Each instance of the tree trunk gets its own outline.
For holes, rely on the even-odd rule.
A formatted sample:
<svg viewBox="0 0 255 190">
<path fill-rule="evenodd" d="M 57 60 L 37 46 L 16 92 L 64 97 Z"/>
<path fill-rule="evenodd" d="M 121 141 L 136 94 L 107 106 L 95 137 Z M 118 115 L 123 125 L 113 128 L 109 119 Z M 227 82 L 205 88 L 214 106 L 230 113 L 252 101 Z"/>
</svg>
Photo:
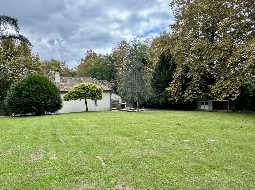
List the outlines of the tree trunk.
<svg viewBox="0 0 255 190">
<path fill-rule="evenodd" d="M 139 111 L 139 101 L 137 99 L 136 105 L 137 103 L 136 108 L 137 106 L 137 111 Z"/>
<path fill-rule="evenodd" d="M 86 97 L 85 100 L 86 112 L 88 112 L 88 107 Z"/>
</svg>

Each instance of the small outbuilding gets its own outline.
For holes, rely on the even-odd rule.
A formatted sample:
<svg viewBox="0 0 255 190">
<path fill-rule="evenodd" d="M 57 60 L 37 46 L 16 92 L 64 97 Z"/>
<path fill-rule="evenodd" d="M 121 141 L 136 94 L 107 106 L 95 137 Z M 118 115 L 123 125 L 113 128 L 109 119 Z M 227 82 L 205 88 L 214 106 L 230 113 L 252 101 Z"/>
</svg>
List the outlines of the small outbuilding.
<svg viewBox="0 0 255 190">
<path fill-rule="evenodd" d="M 206 101 L 199 101 L 197 105 L 197 109 L 199 110 L 206 111 L 230 111 L 230 101 L 228 100 L 208 100 Z"/>
<path fill-rule="evenodd" d="M 61 92 L 61 96 L 63 100 L 63 106 L 58 112 L 59 113 L 83 112 L 86 111 L 86 106 L 85 108 L 84 100 L 66 101 L 63 99 L 64 95 L 76 85 L 82 83 L 93 83 L 99 86 L 103 89 L 103 92 L 102 99 L 97 101 L 92 100 L 88 100 L 88 110 L 91 111 L 111 111 L 112 109 L 112 102 L 121 104 L 121 97 L 117 95 L 117 94 L 113 92 L 113 86 L 110 82 L 96 79 L 88 77 L 61 77 L 57 72 L 55 75 L 55 80 L 54 78 L 55 83 L 59 88 Z"/>
</svg>

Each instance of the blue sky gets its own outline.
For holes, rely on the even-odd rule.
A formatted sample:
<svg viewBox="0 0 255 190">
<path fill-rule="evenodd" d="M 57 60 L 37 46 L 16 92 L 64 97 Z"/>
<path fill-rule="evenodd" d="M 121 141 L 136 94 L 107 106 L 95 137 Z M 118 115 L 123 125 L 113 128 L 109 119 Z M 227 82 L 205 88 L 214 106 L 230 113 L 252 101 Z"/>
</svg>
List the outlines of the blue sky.
<svg viewBox="0 0 255 190">
<path fill-rule="evenodd" d="M 116 44 L 122 40 L 131 40 L 135 38 L 146 40 L 158 35 L 160 32 L 169 31 L 169 25 L 172 21 L 171 10 L 169 6 L 170 0 L 21 0 L 0 0 L 0 14 L 17 17 L 19 20 L 21 32 L 29 38 L 33 45 L 33 51 L 39 54 L 42 59 L 48 59 L 55 58 L 66 62 L 71 67 L 75 67 L 80 63 L 80 59 L 85 56 L 86 50 L 91 49 L 99 53 L 108 53 Z"/>
</svg>

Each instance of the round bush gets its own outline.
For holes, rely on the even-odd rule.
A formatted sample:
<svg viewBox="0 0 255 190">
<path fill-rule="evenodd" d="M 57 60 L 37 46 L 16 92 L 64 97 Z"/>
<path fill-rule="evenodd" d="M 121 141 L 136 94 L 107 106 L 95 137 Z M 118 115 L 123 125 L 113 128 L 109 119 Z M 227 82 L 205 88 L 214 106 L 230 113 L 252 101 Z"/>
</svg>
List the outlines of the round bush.
<svg viewBox="0 0 255 190">
<path fill-rule="evenodd" d="M 53 82 L 52 82 L 46 77 L 39 75 L 29 75 L 23 79 L 14 83 L 10 88 L 7 93 L 7 95 L 5 99 L 5 103 L 9 110 L 13 114 L 29 114 L 42 115 L 46 113 L 54 113 L 62 107 L 62 101 L 59 90 Z"/>
</svg>

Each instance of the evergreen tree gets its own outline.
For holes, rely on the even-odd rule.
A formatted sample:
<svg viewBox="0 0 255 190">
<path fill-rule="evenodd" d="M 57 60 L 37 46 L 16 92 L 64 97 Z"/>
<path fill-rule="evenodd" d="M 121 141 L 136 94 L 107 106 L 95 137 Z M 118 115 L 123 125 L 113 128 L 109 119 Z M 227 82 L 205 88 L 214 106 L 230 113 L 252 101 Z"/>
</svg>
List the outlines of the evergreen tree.
<svg viewBox="0 0 255 190">
<path fill-rule="evenodd" d="M 172 80 L 175 70 L 176 67 L 174 59 L 172 56 L 172 55 L 165 51 L 160 55 L 158 63 L 155 67 L 154 71 L 153 71 L 151 84 L 153 91 L 152 103 L 157 105 L 160 106 L 166 107 L 168 104 L 168 98 L 166 89 L 169 85 Z"/>
</svg>

